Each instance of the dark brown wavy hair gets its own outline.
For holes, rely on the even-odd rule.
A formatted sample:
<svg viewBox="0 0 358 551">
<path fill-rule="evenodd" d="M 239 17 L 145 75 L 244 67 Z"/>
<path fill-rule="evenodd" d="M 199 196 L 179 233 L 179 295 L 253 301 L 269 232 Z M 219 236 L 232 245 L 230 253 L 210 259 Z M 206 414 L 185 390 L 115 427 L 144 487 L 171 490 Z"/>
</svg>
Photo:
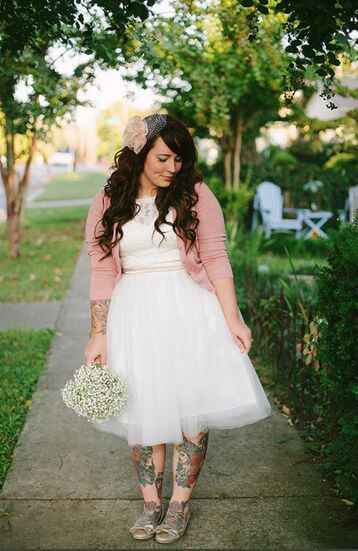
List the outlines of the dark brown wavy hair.
<svg viewBox="0 0 358 551">
<path fill-rule="evenodd" d="M 102 234 L 96 237 L 97 242 L 105 253 L 101 260 L 109 256 L 113 247 L 122 239 L 123 235 L 122 225 L 133 218 L 140 211 L 140 206 L 136 201 L 139 190 L 139 178 L 143 170 L 146 157 L 159 135 L 169 148 L 182 158 L 182 168 L 175 174 L 168 188 L 158 187 L 155 201 L 158 211 L 158 216 L 155 220 L 153 234 L 156 229 L 164 238 L 164 234 L 159 228 L 160 224 L 167 224 L 173 227 L 173 231 L 186 243 L 190 240 L 189 251 L 196 239 L 196 229 L 199 223 L 196 211 L 191 209 L 198 202 L 198 195 L 194 187 L 196 183 L 202 180 L 202 174 L 196 167 L 197 153 L 193 139 L 187 127 L 179 120 L 167 114 L 167 125 L 158 133 L 149 139 L 141 151 L 137 154 L 126 146 L 115 153 L 113 170 L 104 187 L 104 194 L 110 198 L 110 205 L 104 213 L 101 222 L 104 229 Z M 174 223 L 164 220 L 170 207 L 175 207 L 177 215 Z M 118 222 L 115 239 L 112 243 L 113 227 Z"/>
</svg>

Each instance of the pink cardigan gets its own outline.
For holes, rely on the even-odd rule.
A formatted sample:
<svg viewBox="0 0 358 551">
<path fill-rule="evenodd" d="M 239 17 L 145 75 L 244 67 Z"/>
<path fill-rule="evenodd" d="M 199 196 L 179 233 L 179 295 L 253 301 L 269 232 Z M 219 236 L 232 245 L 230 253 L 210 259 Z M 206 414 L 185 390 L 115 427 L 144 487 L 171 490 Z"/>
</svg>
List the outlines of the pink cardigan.
<svg viewBox="0 0 358 551">
<path fill-rule="evenodd" d="M 200 222 L 197 228 L 197 239 L 190 251 L 186 254 L 184 243 L 178 235 L 177 242 L 183 264 L 189 275 L 200 285 L 212 292 L 216 293 L 213 283 L 216 279 L 227 278 L 233 278 L 233 273 L 225 245 L 226 236 L 224 216 L 218 199 L 205 182 L 196 182 L 195 188 L 199 196 L 197 204 L 193 207 L 196 211 Z M 121 277 L 122 271 L 119 250 L 119 242 L 112 250 L 112 254 L 102 261 L 98 260 L 106 253 L 94 241 L 94 230 L 97 222 L 102 219 L 103 213 L 109 206 L 110 201 L 102 189 L 95 196 L 90 206 L 86 222 L 85 233 L 85 238 L 88 254 L 90 258 L 90 300 L 109 299 L 116 284 Z M 96 229 L 97 235 L 102 232 L 102 226 L 100 222 Z M 113 242 L 115 239 L 115 232 L 117 224 L 115 222 L 113 230 Z M 176 214 L 175 208 L 171 207 L 174 218 Z"/>
</svg>

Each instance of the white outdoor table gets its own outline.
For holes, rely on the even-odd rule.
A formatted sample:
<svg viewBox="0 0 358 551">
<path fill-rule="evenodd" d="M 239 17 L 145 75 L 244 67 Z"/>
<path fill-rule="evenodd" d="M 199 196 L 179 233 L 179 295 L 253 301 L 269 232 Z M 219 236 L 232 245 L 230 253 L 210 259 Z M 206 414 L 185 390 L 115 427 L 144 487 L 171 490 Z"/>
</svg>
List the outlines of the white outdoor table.
<svg viewBox="0 0 358 551">
<path fill-rule="evenodd" d="M 324 224 L 333 216 L 333 213 L 329 211 L 313 211 L 309 209 L 299 208 L 296 210 L 302 213 L 303 217 L 302 221 L 309 227 L 304 229 L 303 228 L 301 235 L 306 239 L 311 238 L 314 233 L 317 233 L 320 237 L 327 238 L 327 234 L 321 229 Z"/>
</svg>

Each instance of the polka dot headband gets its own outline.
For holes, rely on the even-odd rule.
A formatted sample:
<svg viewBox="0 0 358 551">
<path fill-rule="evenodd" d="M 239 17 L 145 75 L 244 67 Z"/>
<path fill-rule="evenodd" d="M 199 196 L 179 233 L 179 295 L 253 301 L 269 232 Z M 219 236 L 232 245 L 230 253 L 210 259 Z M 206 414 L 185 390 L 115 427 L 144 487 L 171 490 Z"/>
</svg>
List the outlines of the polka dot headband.
<svg viewBox="0 0 358 551">
<path fill-rule="evenodd" d="M 158 134 L 167 124 L 167 116 L 163 114 L 153 114 L 142 118 L 138 116 L 135 116 L 129 119 L 123 134 L 122 147 L 127 147 L 133 150 L 137 154 L 141 151 L 149 139 Z"/>
</svg>

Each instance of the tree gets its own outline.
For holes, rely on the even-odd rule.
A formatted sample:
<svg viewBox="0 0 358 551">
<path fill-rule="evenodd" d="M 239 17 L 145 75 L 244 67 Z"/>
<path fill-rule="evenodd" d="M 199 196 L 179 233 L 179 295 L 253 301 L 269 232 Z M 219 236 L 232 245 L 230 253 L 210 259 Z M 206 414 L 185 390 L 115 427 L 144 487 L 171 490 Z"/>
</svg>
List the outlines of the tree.
<svg viewBox="0 0 358 551">
<path fill-rule="evenodd" d="M 106 0 L 83 0 L 79 2 L 75 0 L 43 0 L 39 2 L 24 0 L 2 0 L 0 4 L 0 57 L 6 52 L 11 52 L 13 58 L 19 55 L 28 47 L 34 52 L 41 53 L 41 41 L 45 40 L 48 44 L 58 42 L 71 46 L 74 31 L 83 38 L 83 43 L 87 45 L 90 54 L 96 49 L 99 28 L 108 35 L 115 35 L 125 45 L 127 27 L 131 22 L 140 19 L 143 23 L 151 13 L 150 8 L 157 0 Z"/>
<path fill-rule="evenodd" d="M 27 98 L 21 100 L 17 98 L 18 90 L 15 84 L 14 76 L 9 71 L 7 79 L 3 68 L 0 75 L 1 86 L 0 93 L 0 100 L 2 108 L 1 129 L 5 146 L 5 161 L 0 160 L 0 172 L 5 189 L 7 220 L 7 233 L 11 257 L 19 257 L 20 235 L 20 225 L 21 213 L 29 180 L 30 168 L 38 139 L 44 139 L 51 126 L 57 123 L 76 106 L 81 103 L 78 98 L 78 90 L 83 88 L 93 77 L 93 73 L 89 72 L 88 67 L 84 68 L 80 75 L 70 78 L 62 76 L 52 68 L 44 58 L 29 52 L 24 53 L 18 59 L 16 70 L 17 76 L 22 75 L 18 82 L 27 87 Z M 26 160 L 23 173 L 19 176 L 16 165 L 19 158 L 25 156 Z"/>
<path fill-rule="evenodd" d="M 219 0 L 205 7 L 197 6 L 189 12 L 187 2 L 176 2 L 176 16 L 170 20 L 159 18 L 147 22 L 146 27 L 137 29 L 137 42 L 133 47 L 132 62 L 140 60 L 141 66 L 134 68 L 134 74 L 124 74 L 126 80 L 135 80 L 143 86 L 153 88 L 163 99 L 163 105 L 173 114 L 186 121 L 189 126 L 195 128 L 197 137 L 213 137 L 220 146 L 224 158 L 225 172 L 225 188 L 235 190 L 239 189 L 241 158 L 244 136 L 250 136 L 251 144 L 263 125 L 277 118 L 287 61 L 282 53 L 280 19 L 269 15 L 262 21 L 255 43 L 248 40 L 247 12 L 234 0 Z"/>
<path fill-rule="evenodd" d="M 97 153 L 99 157 L 108 161 L 112 162 L 115 152 L 121 147 L 121 136 L 125 128 L 125 122 L 133 115 L 138 114 L 138 110 L 132 108 L 121 101 L 119 101 L 106 108 L 101 111 L 97 119 L 97 135 L 99 139 L 99 144 L 97 148 Z M 142 113 L 142 117 L 146 114 Z"/>
<path fill-rule="evenodd" d="M 31 165 L 38 138 L 44 138 L 51 127 L 73 111 L 76 106 L 81 104 L 78 93 L 94 78 L 94 70 L 97 65 L 116 66 L 125 61 L 126 48 L 131 46 L 127 36 L 127 29 L 134 21 L 147 19 L 149 12 L 148 6 L 152 6 L 156 0 L 148 0 L 140 2 L 125 0 L 120 3 L 110 0 L 76 2 L 72 0 L 33 2 L 20 1 L 12 2 L 4 0 L 0 5 L 0 131 L 4 147 L 4 155 L 0 157 L 0 173 L 5 189 L 7 217 L 7 233 L 10 255 L 13 259 L 20 255 L 20 229 L 21 213 L 28 184 Z M 55 48 L 62 48 L 61 55 L 67 52 L 78 52 L 86 55 L 86 61 L 77 64 L 72 75 L 66 77 L 57 70 L 53 52 Z M 16 164 L 20 156 L 26 158 L 23 174 L 19 178 Z M 27 98 L 18 99 L 20 86 L 27 88 Z M 25 143 L 25 149 L 19 147 Z"/>
<path fill-rule="evenodd" d="M 303 84 L 306 69 L 314 64 L 318 76 L 322 79 L 323 85 L 322 98 L 331 99 L 333 93 L 332 89 L 335 79 L 335 67 L 341 65 L 342 53 L 348 54 L 352 60 L 357 58 L 357 49 L 358 7 L 356 2 L 348 0 L 317 0 L 313 2 L 309 0 L 241 0 L 241 4 L 248 9 L 251 32 L 249 39 L 255 42 L 261 18 L 270 13 L 281 14 L 285 16 L 283 25 L 286 33 L 288 43 L 285 49 L 287 54 L 290 54 L 291 59 L 286 88 L 291 87 L 295 89 L 300 88 Z M 329 102 L 327 106 L 331 109 L 337 108 L 333 102 Z"/>
</svg>

